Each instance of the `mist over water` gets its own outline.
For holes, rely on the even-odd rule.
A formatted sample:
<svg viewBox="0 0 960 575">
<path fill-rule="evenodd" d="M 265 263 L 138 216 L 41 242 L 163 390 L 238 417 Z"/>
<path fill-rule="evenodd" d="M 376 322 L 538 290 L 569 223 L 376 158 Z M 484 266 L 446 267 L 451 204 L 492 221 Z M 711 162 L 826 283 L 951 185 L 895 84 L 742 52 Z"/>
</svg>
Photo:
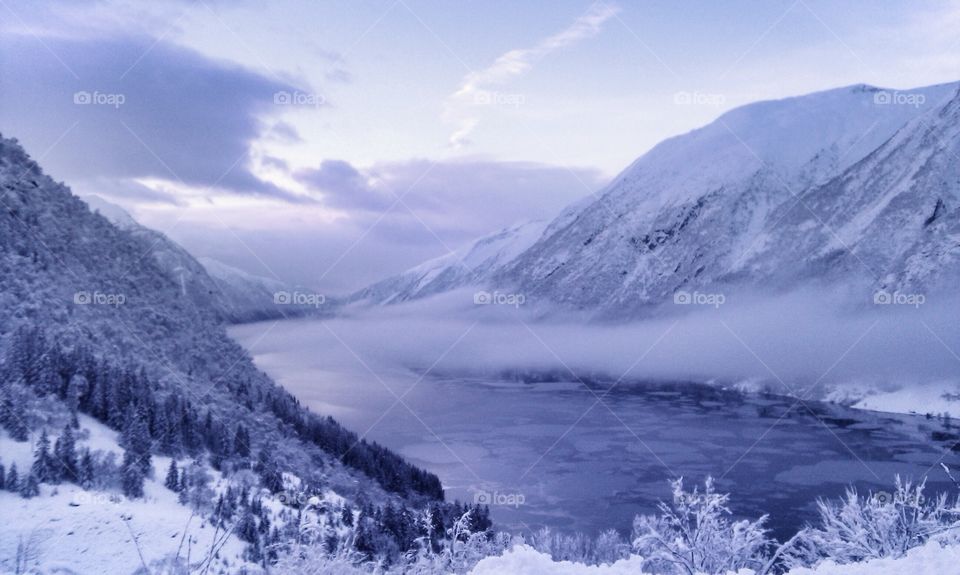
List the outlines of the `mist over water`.
<svg viewBox="0 0 960 575">
<path fill-rule="evenodd" d="M 868 293 L 853 301 L 848 294 L 822 290 L 803 290 L 771 298 L 728 293 L 711 300 L 716 293 L 689 292 L 694 302 L 681 304 L 671 302 L 651 311 L 650 319 L 617 323 L 586 320 L 584 316 L 559 315 L 562 319 L 543 320 L 543 309 L 528 301 L 521 305 L 473 304 L 473 290 L 466 290 L 395 306 L 349 309 L 340 317 L 324 321 L 322 329 L 337 345 L 314 351 L 331 362 L 342 361 L 340 346 L 350 350 L 348 361 L 363 360 L 372 370 L 403 368 L 436 374 L 482 376 L 544 372 L 560 374 L 566 379 L 587 377 L 627 383 L 646 381 L 685 381 L 714 383 L 786 394 L 809 393 L 809 397 L 823 397 L 829 392 L 855 388 L 886 389 L 934 383 L 949 385 L 960 377 L 960 300 L 955 296 L 923 296 L 919 304 L 913 299 L 874 304 L 875 295 Z M 317 322 L 293 322 L 283 338 L 300 338 L 318 329 Z M 280 348 L 294 343 L 272 338 L 264 344 Z"/>
</svg>

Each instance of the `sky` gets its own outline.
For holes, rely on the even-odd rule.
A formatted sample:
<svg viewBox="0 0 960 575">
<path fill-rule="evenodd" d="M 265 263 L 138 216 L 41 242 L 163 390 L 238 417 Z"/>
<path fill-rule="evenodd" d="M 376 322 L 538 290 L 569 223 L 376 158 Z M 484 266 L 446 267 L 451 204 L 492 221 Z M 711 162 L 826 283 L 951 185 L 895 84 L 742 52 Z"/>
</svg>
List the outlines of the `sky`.
<svg viewBox="0 0 960 575">
<path fill-rule="evenodd" d="M 0 134 L 17 138 L 48 172 L 82 195 L 96 194 L 125 208 L 142 223 L 165 233 L 198 256 L 212 257 L 251 273 L 341 294 L 456 249 L 478 237 L 525 220 L 551 218 L 565 206 L 600 190 L 606 181 L 662 139 L 694 129 L 741 104 L 860 83 L 905 89 L 960 79 L 960 1 L 870 1 L 837 3 L 817 0 L 642 2 L 545 1 L 541 2 L 384 0 L 368 1 L 0 0 Z"/>
</svg>

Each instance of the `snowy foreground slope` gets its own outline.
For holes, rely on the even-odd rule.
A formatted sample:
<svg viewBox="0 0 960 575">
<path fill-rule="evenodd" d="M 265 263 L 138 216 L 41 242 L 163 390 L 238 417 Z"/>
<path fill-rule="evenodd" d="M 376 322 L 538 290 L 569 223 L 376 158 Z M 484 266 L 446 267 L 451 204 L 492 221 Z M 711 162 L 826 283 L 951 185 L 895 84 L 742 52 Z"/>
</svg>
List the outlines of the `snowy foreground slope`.
<svg viewBox="0 0 960 575">
<path fill-rule="evenodd" d="M 954 83 L 901 92 L 860 85 L 781 100 L 751 104 L 728 112 L 706 127 L 666 140 L 638 159 L 601 191 L 565 211 L 532 242 L 524 235 L 500 251 L 520 254 L 471 271 L 470 280 L 483 289 L 522 293 L 527 301 L 622 318 L 641 315 L 648 307 L 671 302 L 676 291 L 730 290 L 740 285 L 786 288 L 811 280 L 837 281 L 862 290 L 866 301 L 876 290 L 937 290 L 958 276 L 960 188 L 956 158 L 960 147 L 960 84 Z M 462 257 L 449 257 L 419 267 L 357 294 L 375 303 L 395 303 L 464 285 Z M 468 254 L 490 240 L 484 239 L 463 251 Z M 513 231 L 493 235 L 511 241 Z"/>
<path fill-rule="evenodd" d="M 178 503 L 177 494 L 164 487 L 162 480 L 170 458 L 157 457 L 153 464 L 155 479 L 146 481 L 144 498 L 132 500 L 120 494 L 86 490 L 71 484 L 41 486 L 40 495 L 26 500 L 15 493 L 0 491 L 0 505 L 4 520 L 0 525 L 0 572 L 15 572 L 18 549 L 24 566 L 33 572 L 98 573 L 130 573 L 143 563 L 151 565 L 177 553 L 179 548 L 185 560 L 189 553 L 193 561 L 204 556 L 222 535 L 202 517 L 193 516 L 192 508 Z M 80 426 L 89 433 L 89 440 L 81 442 L 95 449 L 122 455 L 116 432 L 84 416 Z M 225 572 L 242 567 L 257 568 L 242 558 L 244 543 L 235 537 L 225 540 L 218 557 L 213 559 L 210 568 L 212 572 Z M 0 438 L 0 452 L 7 467 L 14 462 L 21 469 L 30 469 L 33 457 L 29 444 L 15 442 L 5 436 Z M 213 488 L 222 490 L 224 483 L 220 473 L 214 473 Z"/>
<path fill-rule="evenodd" d="M 840 565 L 828 562 L 814 568 L 799 568 L 788 571 L 787 575 L 942 575 L 958 572 L 960 564 L 960 547 L 941 547 L 937 542 L 909 551 L 905 557 L 896 559 L 884 558 L 856 564 Z M 619 561 L 611 565 L 591 566 L 569 562 L 555 562 L 547 555 L 525 546 L 515 548 L 501 556 L 484 559 L 471 571 L 470 575 L 498 575 L 510 573 L 529 575 L 636 575 L 641 573 L 641 561 L 635 557 Z M 749 574 L 753 571 L 743 570 L 740 574 Z"/>
</svg>

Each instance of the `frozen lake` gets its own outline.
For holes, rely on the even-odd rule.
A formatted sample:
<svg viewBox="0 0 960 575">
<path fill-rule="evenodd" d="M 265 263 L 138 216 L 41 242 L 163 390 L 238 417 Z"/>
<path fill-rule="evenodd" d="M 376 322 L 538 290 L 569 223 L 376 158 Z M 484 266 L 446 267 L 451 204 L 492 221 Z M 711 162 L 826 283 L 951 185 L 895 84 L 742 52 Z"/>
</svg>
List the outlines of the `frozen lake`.
<svg viewBox="0 0 960 575">
<path fill-rule="evenodd" d="M 814 517 L 813 504 L 818 497 L 837 497 L 851 482 L 863 490 L 890 492 L 895 475 L 918 478 L 928 475 L 932 491 L 947 487 L 947 480 L 937 463 L 959 464 L 949 444 L 932 440 L 932 433 L 944 431 L 938 420 L 858 411 L 815 402 L 801 403 L 789 398 L 752 395 L 689 384 L 648 386 L 622 383 L 610 391 L 604 385 L 562 381 L 534 384 L 449 377 L 424 377 L 364 352 L 359 343 L 343 341 L 313 319 L 238 325 L 230 333 L 252 353 L 258 365 L 318 413 L 332 415 L 349 428 L 387 446 L 440 477 L 450 499 L 489 501 L 498 526 L 518 531 L 546 526 L 563 530 L 592 532 L 611 527 L 628 532 L 635 514 L 653 511 L 657 501 L 669 497 L 667 479 L 680 476 L 698 482 L 708 475 L 715 477 L 721 490 L 731 492 L 734 513 L 753 517 L 769 512 L 770 525 L 781 538 Z"/>
</svg>

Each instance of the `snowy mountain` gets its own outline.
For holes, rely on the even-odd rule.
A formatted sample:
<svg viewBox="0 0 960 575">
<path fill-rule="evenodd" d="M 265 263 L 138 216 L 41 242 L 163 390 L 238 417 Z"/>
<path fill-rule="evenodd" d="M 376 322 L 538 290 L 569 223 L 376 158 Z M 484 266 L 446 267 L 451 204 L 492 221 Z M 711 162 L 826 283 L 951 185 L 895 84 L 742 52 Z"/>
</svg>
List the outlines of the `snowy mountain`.
<svg viewBox="0 0 960 575">
<path fill-rule="evenodd" d="M 381 304 L 397 303 L 429 296 L 464 287 L 483 283 L 501 271 L 505 265 L 511 262 L 538 240 L 546 226 L 546 222 L 536 221 L 513 226 L 481 238 L 464 248 L 426 262 L 398 275 L 372 285 L 352 295 L 348 301 L 363 301 Z"/>
<path fill-rule="evenodd" d="M 291 287 L 280 281 L 253 275 L 210 258 L 196 259 L 175 242 L 162 233 L 140 224 L 122 208 L 96 195 L 91 195 L 83 198 L 92 209 L 98 212 L 118 227 L 148 242 L 150 255 L 169 277 L 179 284 L 183 295 L 193 300 L 197 305 L 217 311 L 224 320 L 233 323 L 264 320 L 318 313 L 326 309 L 326 299 L 318 305 L 305 305 L 294 302 L 283 302 L 283 294 L 308 293 L 309 290 Z"/>
<path fill-rule="evenodd" d="M 251 274 L 211 258 L 198 258 L 198 262 L 202 265 L 216 286 L 228 316 L 240 322 L 247 321 L 254 321 L 321 313 L 329 307 L 325 297 L 317 295 L 316 305 L 301 304 L 291 301 L 285 301 L 286 296 L 291 294 L 310 293 L 306 288 L 296 288 L 278 280 Z"/>
<path fill-rule="evenodd" d="M 671 302 L 675 291 L 729 287 L 741 284 L 779 289 L 801 281 L 840 278 L 849 283 L 863 283 L 863 290 L 934 288 L 953 268 L 957 239 L 955 211 L 959 198 L 956 161 L 958 144 L 958 85 L 954 83 L 901 92 L 860 85 L 775 101 L 760 102 L 732 110 L 705 127 L 662 142 L 640 158 L 595 195 L 569 208 L 530 243 L 522 239 L 503 251 L 520 255 L 467 274 L 456 274 L 448 258 L 426 264 L 363 291 L 373 301 L 390 303 L 431 294 L 469 282 L 482 287 L 523 293 L 527 300 L 619 317 L 641 314 L 654 305 Z M 510 232 L 493 235 L 509 242 Z M 443 275 L 443 283 L 426 280 Z"/>
</svg>

